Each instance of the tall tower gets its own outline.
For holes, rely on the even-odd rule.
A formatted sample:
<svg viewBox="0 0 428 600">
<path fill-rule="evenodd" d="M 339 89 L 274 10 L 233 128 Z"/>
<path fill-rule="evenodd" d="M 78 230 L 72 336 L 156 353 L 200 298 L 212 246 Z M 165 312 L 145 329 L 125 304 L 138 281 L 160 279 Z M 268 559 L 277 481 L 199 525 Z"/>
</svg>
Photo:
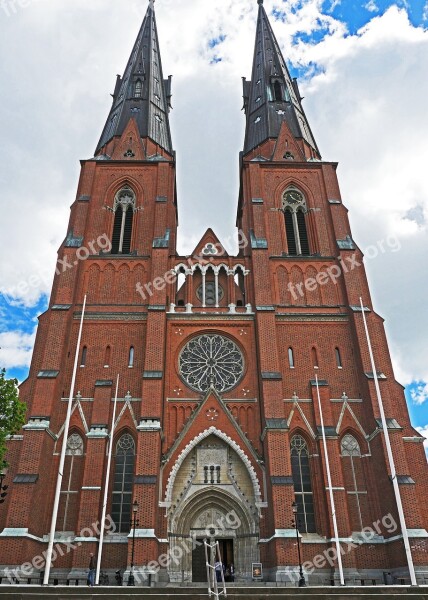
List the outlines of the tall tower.
<svg viewBox="0 0 428 600">
<path fill-rule="evenodd" d="M 359 300 L 361 295 L 374 344 L 380 383 L 410 538 L 427 537 L 426 484 L 426 460 L 420 435 L 411 426 L 402 387 L 395 380 L 381 317 L 373 309 L 361 252 L 352 237 L 346 209 L 342 201 L 336 172 L 338 164 L 323 160 L 303 108 L 297 81 L 291 77 L 261 0 L 259 0 L 258 20 L 251 81 L 242 81 L 247 130 L 241 160 L 241 180 L 237 224 L 252 243 L 242 252 L 251 262 L 251 296 L 254 304 L 259 392 L 262 414 L 262 435 L 269 509 L 265 512 L 260 543 L 261 556 L 271 579 L 281 580 L 296 561 L 296 549 L 290 543 L 290 508 L 294 500 L 297 504 L 297 520 L 302 539 L 303 559 L 311 564 L 315 556 L 322 555 L 315 568 L 308 567 L 309 581 L 323 583 L 332 578 L 338 563 L 322 557 L 334 536 L 321 425 L 316 389 L 318 377 L 340 538 L 356 545 L 344 553 L 343 562 L 347 579 L 381 580 L 380 571 L 407 572 L 400 528 L 391 526 L 386 514 L 399 524 L 391 480 Z M 424 544 L 413 543 L 414 565 L 425 565 Z M 361 532 L 367 527 L 374 529 L 374 535 L 365 539 Z"/>
<path fill-rule="evenodd" d="M 107 511 L 110 524 L 101 564 L 105 571 L 129 570 L 134 533 L 136 581 L 141 583 L 148 572 L 159 582 L 203 581 L 206 576 L 203 537 L 219 539 L 224 564 L 235 567 L 236 581 L 251 581 L 253 563 L 262 563 L 266 580 L 283 581 L 296 572 L 297 558 L 292 503 L 297 503 L 297 519 L 309 582 L 329 585 L 338 568 L 331 556 L 333 528 L 315 380 L 318 376 L 346 578 L 381 581 L 383 570 L 405 576 L 405 560 L 359 302 L 362 295 L 373 342 L 403 502 L 416 568 L 426 566 L 427 486 L 423 439 L 411 426 L 401 386 L 395 381 L 381 317 L 373 311 L 361 252 L 353 240 L 336 175 L 337 163 L 323 161 L 304 110 L 297 82 L 291 78 L 263 5 L 259 3 L 252 81 L 243 80 L 246 123 L 237 218 L 240 246 L 238 256 L 229 256 L 213 231 L 209 228 L 190 256 L 179 256 L 176 251 L 177 221 L 175 162 L 169 124 L 171 80 L 163 77 L 153 0 L 149 5 L 124 75 L 116 81 L 113 104 L 93 158 L 84 161 L 66 237 L 61 247 L 49 308 L 41 317 L 29 378 L 20 388 L 28 407 L 27 423 L 9 444 L 11 491 L 0 515 L 0 553 L 14 567 L 30 562 L 19 574 L 38 580 L 46 550 L 61 448 L 66 444 L 66 459 L 55 539 L 56 556 L 51 579 L 72 581 L 84 578 L 90 552 L 97 553 L 109 438 L 112 431 L 114 383 L 118 373 L 120 380 Z M 64 423 L 84 294 L 88 295 L 68 439 L 64 439 Z M 130 528 L 133 500 L 138 501 L 136 532 Z"/>
</svg>

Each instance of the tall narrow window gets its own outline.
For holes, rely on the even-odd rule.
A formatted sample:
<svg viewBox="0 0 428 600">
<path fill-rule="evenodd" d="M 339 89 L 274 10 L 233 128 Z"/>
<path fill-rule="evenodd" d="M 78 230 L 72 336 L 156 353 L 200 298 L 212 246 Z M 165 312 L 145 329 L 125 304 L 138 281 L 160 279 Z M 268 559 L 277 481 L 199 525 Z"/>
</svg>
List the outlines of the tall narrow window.
<svg viewBox="0 0 428 600">
<path fill-rule="evenodd" d="M 342 364 L 341 354 L 340 351 L 338 347 L 336 347 L 335 350 L 335 354 L 337 366 L 340 370 L 341 369 L 343 365 Z"/>
<path fill-rule="evenodd" d="M 306 256 L 310 255 L 309 246 L 308 236 L 307 232 L 305 214 L 300 209 L 297 213 L 297 219 L 299 238 L 300 242 L 301 254 Z"/>
<path fill-rule="evenodd" d="M 85 345 L 82 350 L 81 357 L 80 367 L 84 367 L 86 366 L 87 356 L 87 348 Z"/>
<path fill-rule="evenodd" d="M 282 201 L 282 210 L 284 211 L 286 235 L 287 236 L 288 254 L 292 256 L 297 255 L 310 256 L 310 246 L 306 223 L 306 218 L 305 214 L 307 211 L 305 198 L 301 192 L 295 188 L 289 188 L 284 193 Z"/>
<path fill-rule="evenodd" d="M 135 95 L 134 93 L 135 98 L 141 98 L 142 96 L 142 84 L 141 80 L 137 80 L 136 84 L 135 85 Z"/>
<path fill-rule="evenodd" d="M 311 351 L 312 362 L 312 366 L 316 369 L 318 369 L 319 366 L 318 361 L 318 355 L 317 351 L 315 347 L 313 347 Z"/>
<path fill-rule="evenodd" d="M 121 189 L 115 197 L 114 206 L 115 216 L 112 237 L 112 254 L 129 254 L 131 249 L 131 245 L 134 213 L 136 209 L 136 198 L 134 192 L 130 187 L 126 186 L 125 188 Z"/>
<path fill-rule="evenodd" d="M 283 97 L 282 96 L 282 90 L 280 82 L 277 79 L 274 83 L 274 95 L 275 101 L 282 101 Z"/>
<path fill-rule="evenodd" d="M 61 526 L 61 531 L 74 531 L 76 523 L 79 494 L 81 483 L 82 468 L 83 466 L 82 460 L 84 447 L 82 437 L 78 434 L 72 434 L 68 439 L 66 449 L 66 455 L 64 468 L 63 487 L 61 491 L 59 513 L 59 519 L 58 521 Z"/>
<path fill-rule="evenodd" d="M 104 363 L 104 367 L 109 367 L 110 365 L 111 351 L 111 347 L 109 346 L 107 346 L 105 353 Z"/>
<path fill-rule="evenodd" d="M 134 353 L 135 355 L 134 347 L 131 346 L 130 350 L 129 351 L 129 358 L 128 365 L 131 369 L 134 365 Z"/>
<path fill-rule="evenodd" d="M 363 514 L 367 497 L 367 491 L 363 469 L 361 462 L 361 454 L 360 447 L 357 440 L 350 434 L 346 434 L 342 439 L 341 444 L 341 453 L 344 464 L 344 476 L 348 502 L 348 509 L 351 525 L 353 531 L 363 531 Z"/>
<path fill-rule="evenodd" d="M 116 526 L 119 533 L 125 533 L 130 531 L 131 510 L 135 457 L 135 442 L 131 435 L 125 434 L 120 437 L 116 447 L 115 466 L 113 488 L 112 511 L 112 518 Z"/>
<path fill-rule="evenodd" d="M 296 434 L 291 441 L 291 459 L 293 483 L 294 487 L 295 499 L 297 506 L 297 513 L 296 515 L 298 528 L 300 532 L 310 533 L 316 531 L 315 526 L 314 506 L 309 461 L 309 454 L 306 442 L 302 436 Z"/>
<path fill-rule="evenodd" d="M 293 348 L 289 347 L 288 352 L 288 357 L 290 369 L 295 367 L 294 358 L 294 353 Z"/>
<path fill-rule="evenodd" d="M 285 215 L 285 220 L 286 232 L 288 248 L 288 254 L 293 256 L 297 255 L 297 249 L 296 240 L 293 221 L 293 213 L 289 210 L 285 210 L 284 217 Z"/>
</svg>

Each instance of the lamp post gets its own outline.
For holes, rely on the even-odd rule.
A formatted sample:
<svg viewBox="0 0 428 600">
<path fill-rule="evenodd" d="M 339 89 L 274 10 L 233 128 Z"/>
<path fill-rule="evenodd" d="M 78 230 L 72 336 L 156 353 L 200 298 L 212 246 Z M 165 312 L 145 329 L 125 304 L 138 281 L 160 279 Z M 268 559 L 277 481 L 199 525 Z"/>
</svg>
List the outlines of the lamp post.
<svg viewBox="0 0 428 600">
<path fill-rule="evenodd" d="M 3 504 L 7 495 L 7 490 L 9 486 L 7 485 L 3 486 L 3 481 L 6 475 L 4 472 L 1 472 L 0 475 L 0 504 Z"/>
<path fill-rule="evenodd" d="M 298 510 L 297 503 L 293 501 L 292 505 L 292 509 L 294 517 L 294 522 L 296 533 L 298 551 L 299 567 L 300 576 L 298 584 L 299 587 L 306 587 L 306 582 L 304 577 L 303 572 L 301 557 L 300 542 L 300 538 L 298 528 L 297 514 Z"/>
<path fill-rule="evenodd" d="M 134 562 L 135 540 L 135 530 L 137 525 L 139 524 L 137 518 L 137 514 L 139 506 L 137 501 L 135 500 L 133 504 L 132 511 L 133 509 L 133 515 L 131 525 L 132 529 L 133 527 L 132 545 L 131 564 L 131 568 L 129 577 L 127 586 L 135 586 L 134 571 Z"/>
</svg>

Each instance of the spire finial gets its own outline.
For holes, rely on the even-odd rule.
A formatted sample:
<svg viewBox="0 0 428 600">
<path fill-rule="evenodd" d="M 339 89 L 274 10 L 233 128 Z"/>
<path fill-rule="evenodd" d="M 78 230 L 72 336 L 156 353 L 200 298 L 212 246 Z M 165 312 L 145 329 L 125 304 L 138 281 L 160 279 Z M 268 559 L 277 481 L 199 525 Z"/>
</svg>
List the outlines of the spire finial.
<svg viewBox="0 0 428 600">
<path fill-rule="evenodd" d="M 149 3 L 150 9 L 151 7 L 154 11 L 154 4 L 155 0 L 149 0 Z"/>
<path fill-rule="evenodd" d="M 257 0 L 257 1 L 259 5 L 263 5 L 263 1 L 265 0 Z"/>
</svg>

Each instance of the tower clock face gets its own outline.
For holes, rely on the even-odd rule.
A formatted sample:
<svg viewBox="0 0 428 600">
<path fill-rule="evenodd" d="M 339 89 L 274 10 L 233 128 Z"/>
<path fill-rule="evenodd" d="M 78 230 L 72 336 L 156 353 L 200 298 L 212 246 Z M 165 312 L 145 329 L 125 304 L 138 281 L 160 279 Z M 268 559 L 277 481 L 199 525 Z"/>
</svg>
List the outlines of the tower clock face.
<svg viewBox="0 0 428 600">
<path fill-rule="evenodd" d="M 285 193 L 285 194 L 283 202 L 284 205 L 299 205 L 304 204 L 304 198 L 302 194 L 302 193 L 297 190 L 290 190 Z"/>
<path fill-rule="evenodd" d="M 179 359 L 179 372 L 184 381 L 191 389 L 201 392 L 207 391 L 212 383 L 216 391 L 221 393 L 229 391 L 239 383 L 244 373 L 244 358 L 238 346 L 229 338 L 215 334 L 204 334 L 190 340 L 182 350 Z"/>
</svg>

